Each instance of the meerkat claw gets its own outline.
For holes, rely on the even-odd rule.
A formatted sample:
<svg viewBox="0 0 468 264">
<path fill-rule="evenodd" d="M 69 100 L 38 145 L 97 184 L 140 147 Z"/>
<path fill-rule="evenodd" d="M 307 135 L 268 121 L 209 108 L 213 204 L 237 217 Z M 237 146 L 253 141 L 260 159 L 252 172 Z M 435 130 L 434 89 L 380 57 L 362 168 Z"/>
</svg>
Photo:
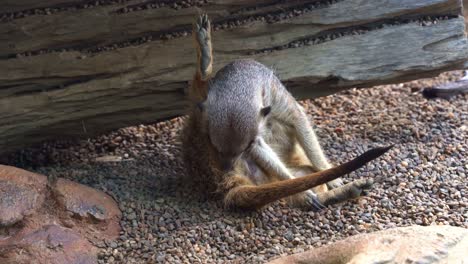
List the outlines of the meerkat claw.
<svg viewBox="0 0 468 264">
<path fill-rule="evenodd" d="M 325 208 L 326 208 L 319 200 L 316 194 L 310 190 L 306 192 L 306 204 L 307 208 L 312 210 L 315 211 L 319 211 Z"/>
<path fill-rule="evenodd" d="M 201 18 L 202 20 L 202 25 L 206 28 L 210 28 L 210 22 L 208 18 L 208 16 L 209 15 L 205 14 L 204 15 L 203 14 Z"/>
</svg>

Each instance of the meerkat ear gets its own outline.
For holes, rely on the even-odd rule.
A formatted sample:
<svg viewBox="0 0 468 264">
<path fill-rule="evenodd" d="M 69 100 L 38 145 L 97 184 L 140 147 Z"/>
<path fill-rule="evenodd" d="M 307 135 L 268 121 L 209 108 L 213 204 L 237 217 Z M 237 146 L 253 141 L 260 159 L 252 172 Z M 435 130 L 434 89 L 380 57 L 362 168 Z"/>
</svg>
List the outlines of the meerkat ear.
<svg viewBox="0 0 468 264">
<path fill-rule="evenodd" d="M 262 108 L 260 112 L 263 117 L 266 117 L 271 111 L 271 106 L 267 106 L 267 107 Z"/>
</svg>

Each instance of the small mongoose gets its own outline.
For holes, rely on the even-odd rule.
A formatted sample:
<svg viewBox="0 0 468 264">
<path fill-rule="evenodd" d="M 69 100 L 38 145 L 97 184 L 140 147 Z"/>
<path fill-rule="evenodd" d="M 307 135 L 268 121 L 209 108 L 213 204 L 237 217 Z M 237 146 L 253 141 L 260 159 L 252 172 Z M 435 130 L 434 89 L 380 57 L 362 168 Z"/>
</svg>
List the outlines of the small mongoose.
<svg viewBox="0 0 468 264">
<path fill-rule="evenodd" d="M 340 177 L 357 169 L 388 151 L 389 147 L 372 149 L 353 160 L 333 168 L 327 160 L 304 110 L 270 69 L 254 60 L 244 59 L 233 61 L 212 76 L 213 60 L 210 22 L 206 15 L 201 15 L 194 24 L 193 33 L 195 39 L 197 54 L 197 69 L 189 91 L 189 116 L 185 124 L 183 135 L 184 160 L 191 176 L 200 179 L 224 196 L 224 205 L 229 208 L 256 209 L 274 201 L 285 198 L 292 206 L 305 207 L 312 210 L 319 210 L 325 206 L 361 196 L 373 185 L 372 180 L 362 179 L 343 185 Z"/>
</svg>

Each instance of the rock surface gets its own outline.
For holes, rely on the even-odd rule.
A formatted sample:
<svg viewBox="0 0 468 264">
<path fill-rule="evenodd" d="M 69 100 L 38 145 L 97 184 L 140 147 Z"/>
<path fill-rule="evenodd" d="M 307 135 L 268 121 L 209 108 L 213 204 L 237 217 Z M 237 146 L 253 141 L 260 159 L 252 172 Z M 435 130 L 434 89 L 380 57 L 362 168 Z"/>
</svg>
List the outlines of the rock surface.
<svg viewBox="0 0 468 264">
<path fill-rule="evenodd" d="M 97 263 L 97 249 L 87 240 L 73 230 L 56 225 L 43 226 L 43 228 L 13 239 L 8 244 L 7 249 L 2 252 L 0 246 L 0 260 L 4 260 L 8 263 L 24 264 L 31 263 L 58 264 L 75 264 L 73 263 L 86 264 Z"/>
<path fill-rule="evenodd" d="M 7 226 L 15 223 L 23 219 L 23 217 L 32 213 L 35 209 L 39 203 L 39 193 L 33 190 L 27 188 L 23 186 L 19 186 L 5 181 L 0 181 L 0 191 L 1 195 L 0 200 L 0 212 L 2 212 L 0 215 L 0 226 Z"/>
<path fill-rule="evenodd" d="M 47 184 L 47 177 L 13 167 L 0 165 L 0 263 L 96 263 L 98 249 L 91 243 L 104 239 L 112 239 L 118 236 L 120 229 L 119 221 L 122 215 L 115 201 L 105 193 L 68 180 L 60 179 L 53 184 Z"/>
<path fill-rule="evenodd" d="M 468 262 L 468 229 L 458 227 L 446 226 L 411 226 L 409 227 L 401 227 L 373 233 L 354 236 L 334 243 L 326 246 L 314 249 L 301 253 L 279 258 L 268 263 L 271 264 L 293 264 L 306 263 L 310 264 L 345 263 L 358 263 L 362 264 L 381 263 L 464 263 Z"/>
<path fill-rule="evenodd" d="M 102 192 L 86 186 L 67 180 L 59 179 L 57 183 L 57 192 L 67 211 L 71 214 L 73 218 L 83 219 L 87 222 L 92 222 L 102 230 L 106 232 L 106 235 L 111 237 L 118 236 L 120 230 L 119 221 L 121 214 L 119 209 L 114 200 L 106 194 Z"/>
<path fill-rule="evenodd" d="M 35 174 L 17 168 L 4 166 L 0 166 L 0 227 L 12 225 L 21 220 L 26 216 L 31 214 L 44 202 L 44 192 L 46 185 L 46 178 L 42 176 L 36 178 Z"/>
</svg>

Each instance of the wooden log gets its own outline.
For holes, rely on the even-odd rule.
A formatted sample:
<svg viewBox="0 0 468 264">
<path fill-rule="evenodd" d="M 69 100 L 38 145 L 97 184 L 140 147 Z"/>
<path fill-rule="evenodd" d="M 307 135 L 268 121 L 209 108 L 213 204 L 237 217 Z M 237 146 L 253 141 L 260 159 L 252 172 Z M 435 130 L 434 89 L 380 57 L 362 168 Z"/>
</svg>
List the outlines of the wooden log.
<svg viewBox="0 0 468 264">
<path fill-rule="evenodd" d="M 81 9 L 74 11 L 65 11 L 50 15 L 42 16 L 31 16 L 8 23 L 0 24 L 0 57 L 8 57 L 18 53 L 31 52 L 43 50 L 57 50 L 78 48 L 84 50 L 108 45 L 112 47 L 130 40 L 153 37 L 179 30 L 189 31 L 194 18 L 200 11 L 195 7 L 176 10 L 169 8 L 147 9 L 138 12 L 118 13 L 125 6 L 119 5 L 101 6 L 91 9 Z M 411 1 L 407 0 L 389 1 L 380 0 L 376 1 L 355 1 L 342 1 L 324 8 L 316 8 L 302 15 L 296 16 L 291 19 L 281 21 L 273 27 L 264 23 L 257 23 L 256 28 L 249 31 L 241 30 L 241 36 L 229 36 L 238 38 L 231 48 L 236 49 L 243 48 L 237 44 L 249 45 L 246 49 L 260 49 L 289 43 L 298 38 L 309 36 L 324 31 L 361 25 L 371 26 L 372 22 L 401 17 L 409 18 L 429 16 L 434 14 L 449 15 L 456 15 L 460 13 L 460 3 L 456 0 L 423 0 Z M 222 24 L 233 19 L 242 19 L 246 20 L 250 17 L 266 17 L 274 13 L 280 7 L 267 5 L 250 12 L 240 12 L 235 0 L 224 0 L 219 3 L 204 6 L 202 10 L 208 12 L 215 24 Z M 281 8 L 303 8 L 305 2 L 315 1 L 291 1 Z M 253 36 L 258 39 L 253 40 L 239 38 Z M 265 1 L 259 1 L 272 4 L 277 1 Z M 353 16 L 348 15 L 349 10 L 353 10 Z M 271 42 L 265 44 L 265 38 Z"/>
<path fill-rule="evenodd" d="M 146 9 L 139 6 L 140 1 L 129 1 L 122 4 L 100 6 L 72 11 L 58 11 L 47 16 L 36 15 L 0 23 L 0 128 L 0 152 L 11 150 L 45 140 L 66 137 L 88 136 L 125 126 L 151 122 L 181 115 L 184 111 L 186 90 L 194 70 L 195 56 L 189 25 L 200 11 L 195 7 L 176 9 L 164 7 Z M 463 68 L 468 59 L 468 45 L 464 33 L 464 20 L 461 15 L 461 2 L 457 0 L 349 0 L 330 3 L 315 1 L 244 1 L 224 0 L 207 2 L 201 9 L 208 12 L 216 29 L 213 33 L 215 54 L 215 71 L 236 58 L 253 58 L 275 69 L 292 93 L 299 99 L 328 95 L 350 87 L 368 87 L 379 84 L 392 83 L 436 75 L 442 71 Z M 124 13 L 121 8 L 126 8 L 134 11 Z"/>
<path fill-rule="evenodd" d="M 465 31 L 467 31 L 468 29 L 468 0 L 463 0 L 463 13 L 465 20 Z"/>
<path fill-rule="evenodd" d="M 42 8 L 55 8 L 60 7 L 71 6 L 87 2 L 92 2 L 88 0 L 49 0 L 45 1 L 29 0 L 23 0 L 19 1 L 15 0 L 2 0 L 2 4 L 0 6 L 0 13 L 4 13 L 21 12 L 27 10 Z"/>
</svg>

